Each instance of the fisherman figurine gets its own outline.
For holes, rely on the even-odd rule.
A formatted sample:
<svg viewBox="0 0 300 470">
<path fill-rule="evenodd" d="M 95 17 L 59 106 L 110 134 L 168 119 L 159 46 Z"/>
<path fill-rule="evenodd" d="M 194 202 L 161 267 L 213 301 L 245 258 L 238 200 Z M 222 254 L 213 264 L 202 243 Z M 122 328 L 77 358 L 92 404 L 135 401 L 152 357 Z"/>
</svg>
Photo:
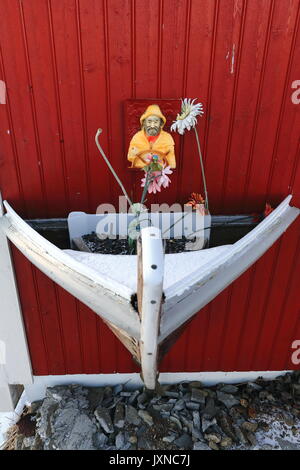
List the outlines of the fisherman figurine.
<svg viewBox="0 0 300 470">
<path fill-rule="evenodd" d="M 162 113 L 158 105 L 154 104 L 149 106 L 141 117 L 140 121 L 142 129 L 134 135 L 130 143 L 128 153 L 128 159 L 131 163 L 131 168 L 142 168 L 149 164 L 149 162 L 155 160 L 164 166 L 169 166 L 172 168 L 176 168 L 176 164 L 174 150 L 174 141 L 172 137 L 169 133 L 162 130 L 162 129 L 166 122 L 166 118 Z"/>
</svg>

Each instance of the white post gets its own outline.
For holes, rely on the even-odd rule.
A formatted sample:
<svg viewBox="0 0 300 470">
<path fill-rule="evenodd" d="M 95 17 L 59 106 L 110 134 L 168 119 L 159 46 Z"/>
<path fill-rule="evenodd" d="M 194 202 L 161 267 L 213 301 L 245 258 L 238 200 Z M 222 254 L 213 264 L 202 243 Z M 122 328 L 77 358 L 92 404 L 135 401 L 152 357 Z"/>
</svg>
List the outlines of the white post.
<svg viewBox="0 0 300 470">
<path fill-rule="evenodd" d="M 0 223 L 0 324 L 0 411 L 13 411 L 22 390 L 23 388 L 19 386 L 32 383 L 32 378 L 31 365 L 23 323 L 17 288 L 14 274 L 10 250 L 7 238 L 1 229 Z M 0 220 L 4 215 L 1 194 L 0 196 Z"/>
<path fill-rule="evenodd" d="M 155 227 L 148 227 L 141 230 L 141 243 L 139 247 L 138 260 L 138 308 L 141 318 L 141 332 L 140 345 L 142 376 L 146 387 L 150 390 L 154 390 L 156 385 L 157 375 L 158 345 L 158 340 L 163 289 L 164 265 L 164 255 L 161 236 L 161 231 Z"/>
</svg>

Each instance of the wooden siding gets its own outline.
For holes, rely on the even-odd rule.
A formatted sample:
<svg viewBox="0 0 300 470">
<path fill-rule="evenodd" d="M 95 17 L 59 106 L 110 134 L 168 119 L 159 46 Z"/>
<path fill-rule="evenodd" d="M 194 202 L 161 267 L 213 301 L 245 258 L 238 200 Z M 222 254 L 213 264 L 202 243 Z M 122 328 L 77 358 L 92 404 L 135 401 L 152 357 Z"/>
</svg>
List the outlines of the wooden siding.
<svg viewBox="0 0 300 470">
<path fill-rule="evenodd" d="M 0 77 L 7 85 L 7 104 L 0 104 L 0 185 L 3 196 L 25 218 L 65 217 L 71 209 L 92 212 L 103 202 L 118 203 L 119 189 L 98 154 L 94 141 L 97 127 L 103 128 L 102 144 L 128 190 L 137 201 L 140 191 L 127 167 L 124 134 L 123 104 L 129 99 L 197 97 L 204 104 L 205 114 L 199 121 L 200 136 L 204 153 L 211 212 L 215 214 L 251 213 L 261 211 L 268 200 L 274 206 L 292 191 L 296 205 L 300 206 L 300 105 L 292 102 L 293 82 L 300 79 L 299 0 L 117 0 L 0 0 Z M 300 367 L 291 363 L 292 342 L 300 337 L 300 320 L 299 281 L 300 277 L 299 238 L 300 221 L 296 221 L 276 244 L 251 268 L 200 312 L 162 363 L 161 371 L 276 370 Z M 16 272 L 34 372 L 37 376 L 49 374 L 129 372 L 137 370 L 129 354 L 97 316 L 34 268 L 17 250 L 13 249 Z M 185 202 L 192 191 L 203 191 L 194 136 L 190 133 L 182 138 L 176 151 L 178 166 L 171 193 L 175 202 Z M 157 200 L 163 202 L 164 193 Z"/>
</svg>

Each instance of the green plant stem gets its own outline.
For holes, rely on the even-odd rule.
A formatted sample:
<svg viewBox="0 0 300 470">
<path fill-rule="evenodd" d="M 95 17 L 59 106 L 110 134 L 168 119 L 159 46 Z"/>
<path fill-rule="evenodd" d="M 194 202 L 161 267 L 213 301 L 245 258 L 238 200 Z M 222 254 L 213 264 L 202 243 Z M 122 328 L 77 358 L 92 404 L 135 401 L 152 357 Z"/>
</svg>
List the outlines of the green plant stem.
<svg viewBox="0 0 300 470">
<path fill-rule="evenodd" d="M 97 131 L 95 138 L 95 141 L 98 149 L 109 168 L 116 180 L 121 188 L 123 193 L 127 200 L 130 206 L 131 208 L 133 204 L 128 195 L 121 181 L 117 175 L 108 159 L 105 154 L 100 144 L 98 139 L 102 132 L 102 129 L 99 128 Z"/>
<path fill-rule="evenodd" d="M 195 125 L 193 128 L 195 132 L 196 140 L 199 154 L 200 162 L 201 169 L 203 182 L 205 197 L 205 208 L 208 213 L 209 211 L 208 196 L 204 168 L 202 154 L 201 150 L 200 143 L 197 131 Z"/>
</svg>

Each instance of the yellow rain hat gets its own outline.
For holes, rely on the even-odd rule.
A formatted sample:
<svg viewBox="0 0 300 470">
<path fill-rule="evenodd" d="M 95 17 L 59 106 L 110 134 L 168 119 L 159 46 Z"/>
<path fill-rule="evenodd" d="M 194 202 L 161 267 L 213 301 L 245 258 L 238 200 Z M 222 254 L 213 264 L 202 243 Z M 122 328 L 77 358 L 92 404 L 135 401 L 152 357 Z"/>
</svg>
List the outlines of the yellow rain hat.
<svg viewBox="0 0 300 470">
<path fill-rule="evenodd" d="M 154 115 L 160 117 L 163 121 L 163 127 L 166 122 L 166 118 L 165 117 L 162 113 L 158 105 L 154 104 L 149 106 L 141 117 L 140 120 L 141 125 L 143 125 L 143 120 L 152 115 Z"/>
</svg>

